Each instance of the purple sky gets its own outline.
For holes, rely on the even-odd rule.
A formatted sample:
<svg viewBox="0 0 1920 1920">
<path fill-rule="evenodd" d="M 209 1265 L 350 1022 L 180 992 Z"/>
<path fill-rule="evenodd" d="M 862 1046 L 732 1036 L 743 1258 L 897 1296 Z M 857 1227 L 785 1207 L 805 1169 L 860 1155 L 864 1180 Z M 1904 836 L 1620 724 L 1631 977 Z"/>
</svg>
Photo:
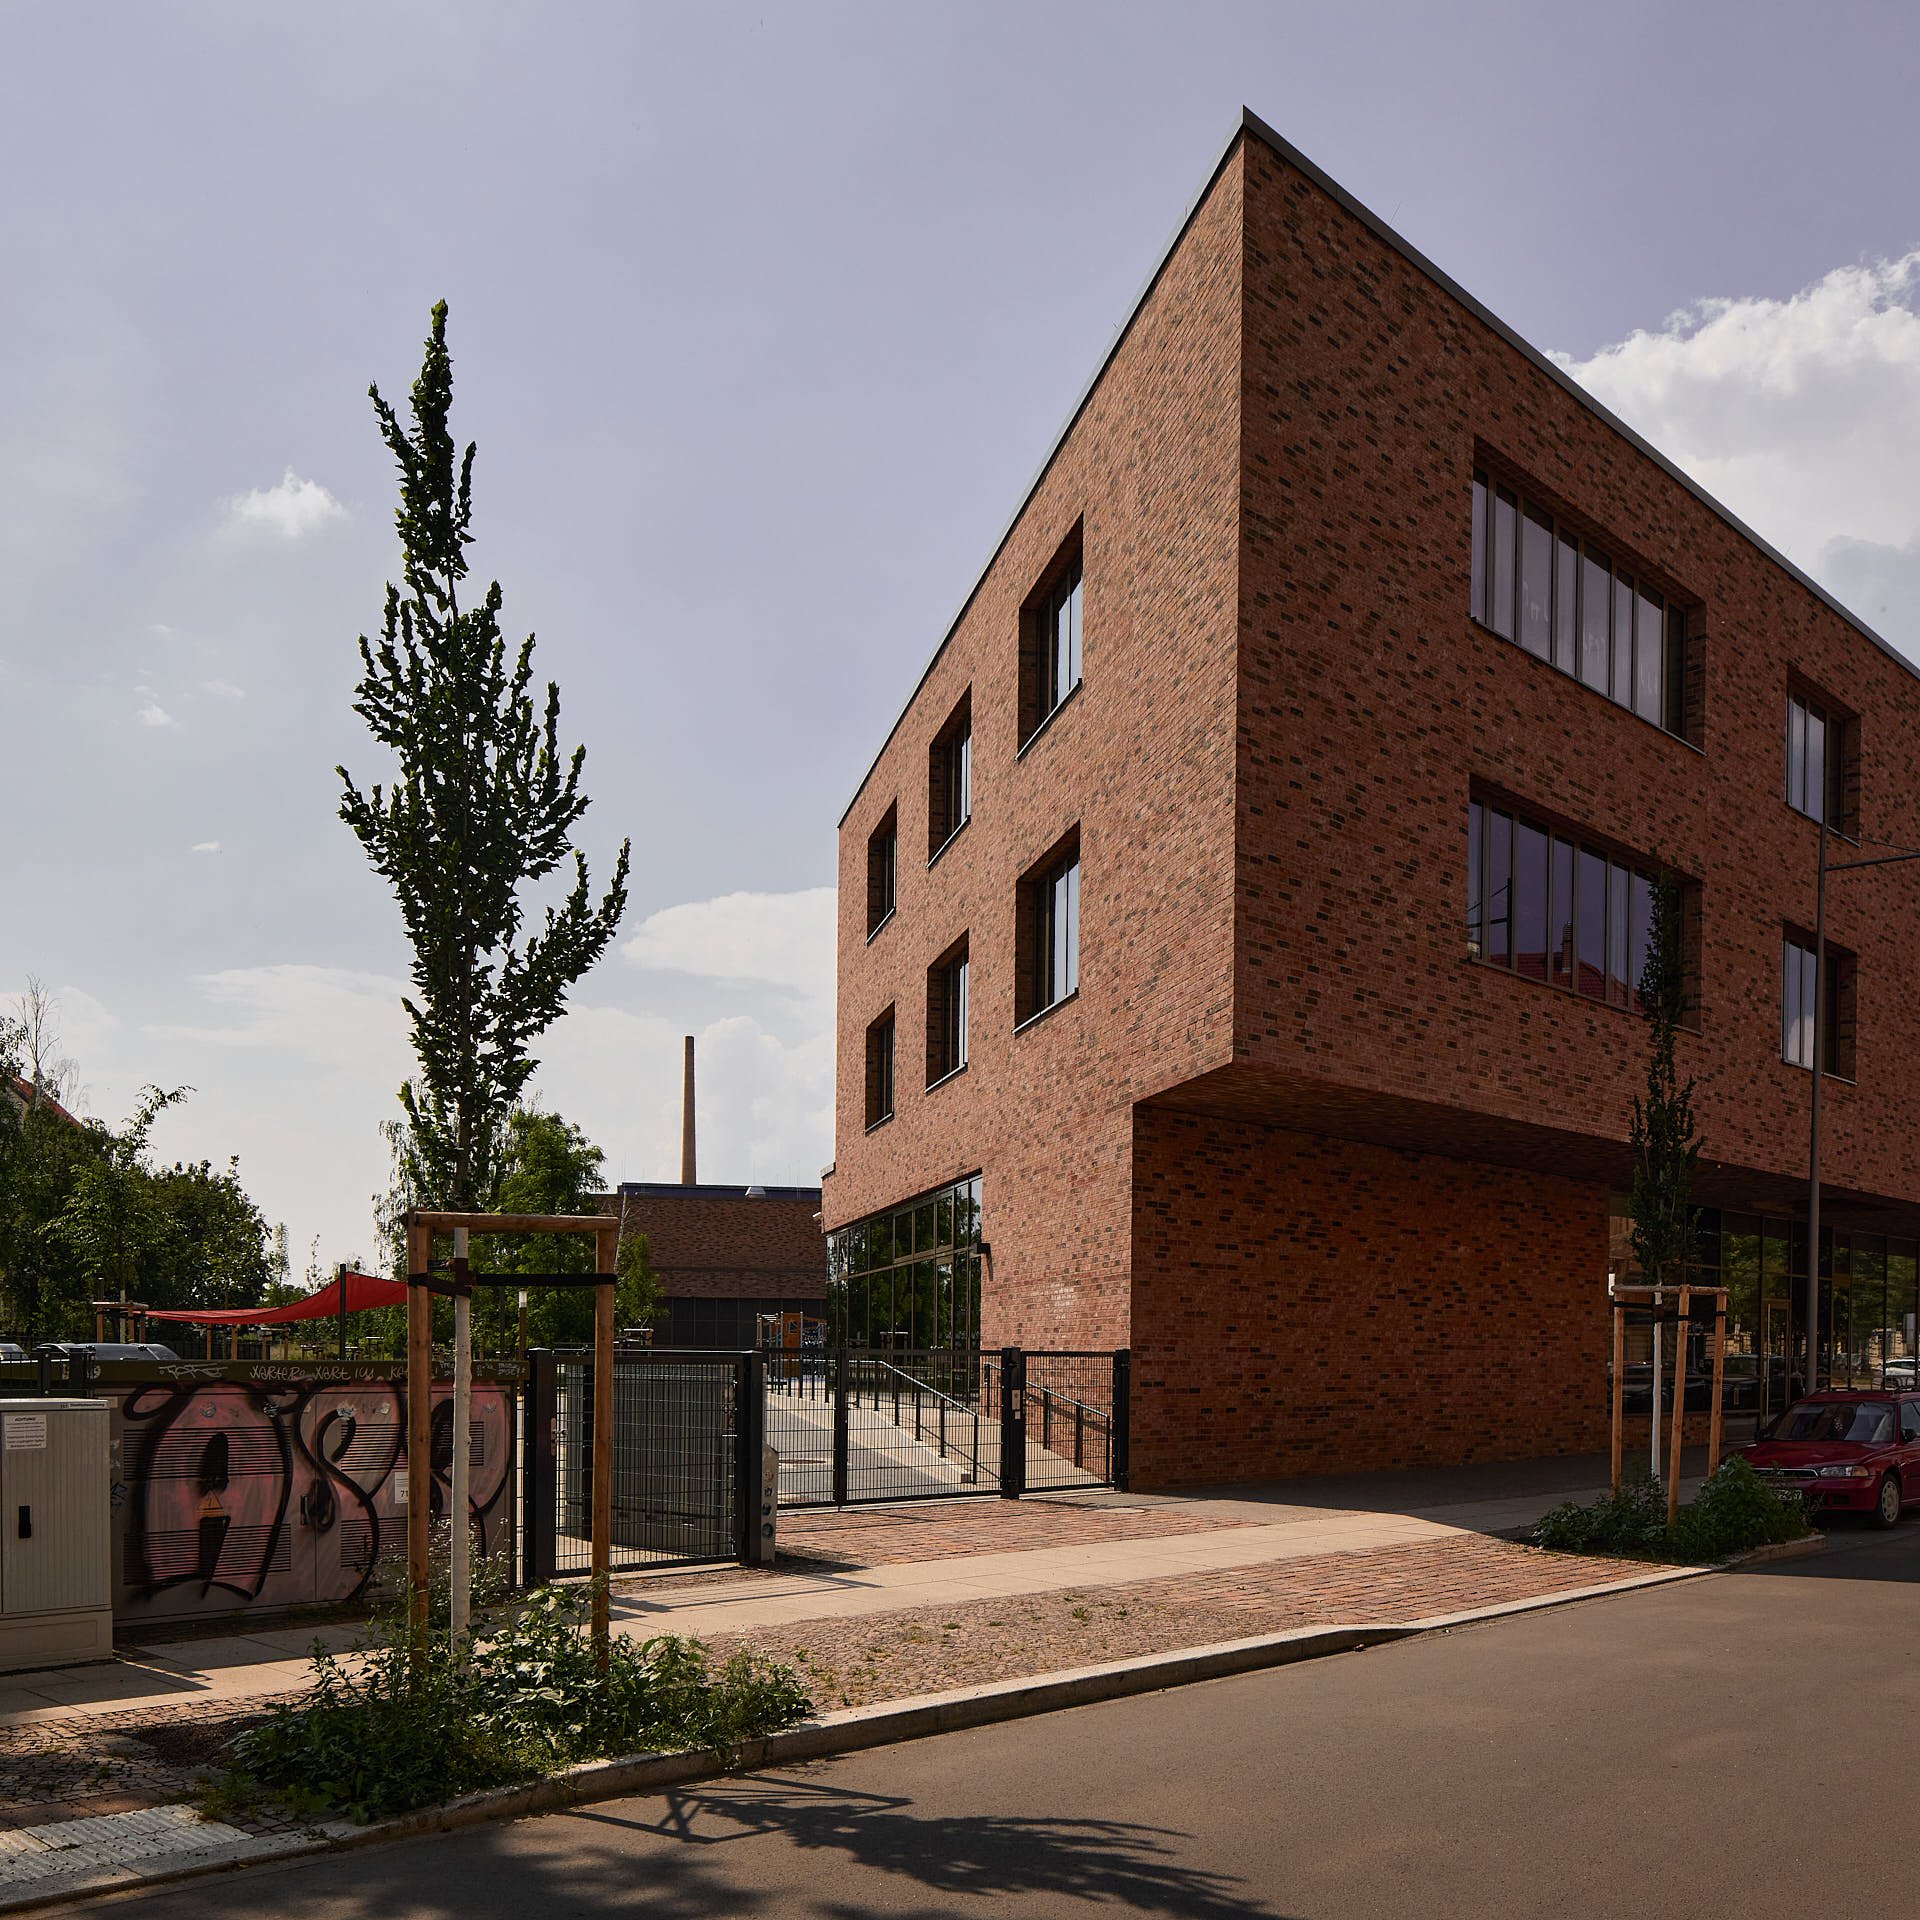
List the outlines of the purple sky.
<svg viewBox="0 0 1920 1920">
<path fill-rule="evenodd" d="M 394 909 L 334 814 L 333 763 L 379 772 L 347 707 L 356 634 L 374 623 L 391 562 L 391 488 L 363 390 L 405 390 L 432 299 L 451 300 L 459 428 L 479 441 L 477 561 L 564 690 L 563 725 L 589 746 L 587 845 L 601 870 L 622 832 L 635 836 L 635 897 L 622 947 L 583 987 L 541 1085 L 609 1148 L 616 1176 L 672 1175 L 679 1032 L 701 1033 L 708 1177 L 810 1181 L 827 1153 L 833 821 L 1246 103 L 1527 336 L 1550 349 L 1898 641 L 1920 626 L 1920 484 L 1909 473 L 1920 386 L 1913 303 L 1920 149 L 1910 98 L 1920 33 L 1911 7 L 1178 5 L 334 6 L 303 10 L 184 3 L 159 9 L 0 4 L 0 246 L 0 681 L 17 822 L 0 855 L 0 995 L 37 973 L 60 993 L 87 1104 L 116 1116 L 148 1078 L 199 1089 L 162 1137 L 169 1154 L 239 1154 L 267 1212 L 328 1260 L 370 1248 L 365 1215 L 403 1052 L 390 989 L 405 960 Z"/>
</svg>

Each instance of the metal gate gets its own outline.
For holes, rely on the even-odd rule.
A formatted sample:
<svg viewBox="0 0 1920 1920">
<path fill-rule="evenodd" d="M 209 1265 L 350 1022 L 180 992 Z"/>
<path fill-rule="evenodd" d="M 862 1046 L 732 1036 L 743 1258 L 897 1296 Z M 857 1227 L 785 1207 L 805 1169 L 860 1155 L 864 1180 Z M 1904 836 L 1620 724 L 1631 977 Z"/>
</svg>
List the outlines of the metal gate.
<svg viewBox="0 0 1920 1920">
<path fill-rule="evenodd" d="M 1082 1351 L 814 1348 L 767 1354 L 765 1440 L 779 1458 L 778 1500 L 783 1508 L 867 1503 L 1126 1485 L 1129 1357 L 1126 1351 Z"/>
<path fill-rule="evenodd" d="M 615 1570 L 742 1559 L 747 1512 L 739 1490 L 757 1481 L 762 1362 L 759 1355 L 637 1349 L 615 1353 L 611 1564 Z M 592 1354 L 584 1351 L 530 1352 L 527 1392 L 525 1578 L 529 1584 L 589 1571 L 591 1555 L 591 1467 L 595 1419 Z"/>
</svg>

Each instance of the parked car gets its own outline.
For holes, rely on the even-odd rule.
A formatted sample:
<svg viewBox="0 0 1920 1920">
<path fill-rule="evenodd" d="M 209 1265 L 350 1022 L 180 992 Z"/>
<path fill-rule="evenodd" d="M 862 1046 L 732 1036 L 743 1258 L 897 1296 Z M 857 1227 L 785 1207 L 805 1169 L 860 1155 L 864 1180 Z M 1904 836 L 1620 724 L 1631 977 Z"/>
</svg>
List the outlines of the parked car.
<svg viewBox="0 0 1920 1920">
<path fill-rule="evenodd" d="M 24 1362 L 28 1357 L 26 1349 L 18 1343 L 11 1341 L 0 1341 L 0 1363 Z"/>
<path fill-rule="evenodd" d="M 1920 1395 L 1885 1391 L 1833 1390 L 1808 1395 L 1763 1425 L 1754 1443 L 1738 1451 L 1766 1480 L 1800 1490 L 1813 1508 L 1868 1513 L 1883 1527 L 1895 1526 L 1905 1503 L 1920 1500 Z"/>
<path fill-rule="evenodd" d="M 49 1350 L 64 1359 L 82 1355 L 96 1361 L 178 1360 L 180 1356 L 170 1347 L 161 1343 L 127 1343 L 47 1342 L 34 1349 L 35 1354 Z"/>
<path fill-rule="evenodd" d="M 1913 1358 L 1886 1360 L 1881 1367 L 1882 1383 L 1886 1388 L 1896 1390 L 1920 1387 L 1920 1361 Z"/>
</svg>

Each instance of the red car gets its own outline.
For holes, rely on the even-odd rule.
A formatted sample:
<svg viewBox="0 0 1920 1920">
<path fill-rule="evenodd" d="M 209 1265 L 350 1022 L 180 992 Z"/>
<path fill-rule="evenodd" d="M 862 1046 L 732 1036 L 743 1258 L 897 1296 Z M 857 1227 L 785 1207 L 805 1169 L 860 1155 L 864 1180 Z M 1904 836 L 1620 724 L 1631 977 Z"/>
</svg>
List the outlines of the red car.
<svg viewBox="0 0 1920 1920">
<path fill-rule="evenodd" d="M 1758 1440 L 1739 1452 L 1765 1479 L 1801 1490 L 1811 1508 L 1869 1513 L 1884 1528 L 1898 1523 L 1904 1503 L 1920 1502 L 1920 1393 L 1831 1390 L 1811 1394 L 1762 1427 Z"/>
</svg>

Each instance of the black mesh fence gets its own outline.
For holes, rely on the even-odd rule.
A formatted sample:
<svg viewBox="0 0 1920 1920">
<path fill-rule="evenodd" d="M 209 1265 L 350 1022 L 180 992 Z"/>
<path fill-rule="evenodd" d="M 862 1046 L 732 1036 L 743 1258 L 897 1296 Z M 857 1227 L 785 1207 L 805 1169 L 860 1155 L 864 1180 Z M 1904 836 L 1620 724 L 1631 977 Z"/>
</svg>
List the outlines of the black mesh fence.
<svg viewBox="0 0 1920 1920">
<path fill-rule="evenodd" d="M 729 1560 L 738 1554 L 738 1419 L 745 1355 L 623 1350 L 614 1360 L 611 1565 L 617 1570 L 664 1564 Z M 589 1571 L 591 1550 L 593 1437 L 596 1419 L 592 1356 L 570 1353 L 537 1356 L 532 1391 L 538 1421 L 542 1386 L 550 1382 L 550 1452 L 545 1463 L 548 1486 L 529 1488 L 529 1528 L 550 1511 L 551 1573 L 559 1575 Z M 531 1471 L 543 1464 L 532 1449 Z"/>
</svg>

